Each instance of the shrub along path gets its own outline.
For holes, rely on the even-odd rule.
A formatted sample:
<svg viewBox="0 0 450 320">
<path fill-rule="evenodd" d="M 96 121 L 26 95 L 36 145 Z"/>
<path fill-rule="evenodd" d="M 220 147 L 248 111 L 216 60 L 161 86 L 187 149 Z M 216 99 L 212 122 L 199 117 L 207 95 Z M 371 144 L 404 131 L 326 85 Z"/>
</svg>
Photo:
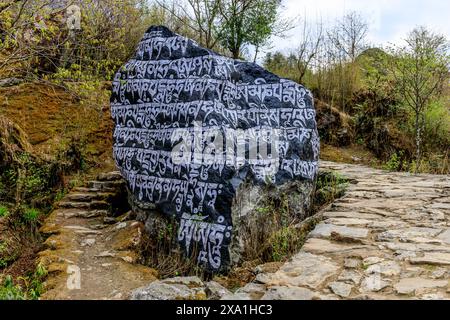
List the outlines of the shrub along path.
<svg viewBox="0 0 450 320">
<path fill-rule="evenodd" d="M 46 250 L 39 253 L 39 260 L 50 273 L 46 282 L 47 290 L 42 299 L 84 300 L 127 299 L 131 290 L 149 283 L 155 280 L 156 271 L 136 263 L 137 257 L 135 250 L 139 242 L 143 229 L 143 225 L 135 221 L 125 221 L 126 217 L 114 219 L 111 215 L 111 210 L 118 196 L 123 188 L 123 181 L 117 172 L 100 175 L 97 180 L 87 183 L 88 187 L 76 188 L 61 201 L 41 229 L 41 233 L 49 238 L 44 243 Z"/>
</svg>

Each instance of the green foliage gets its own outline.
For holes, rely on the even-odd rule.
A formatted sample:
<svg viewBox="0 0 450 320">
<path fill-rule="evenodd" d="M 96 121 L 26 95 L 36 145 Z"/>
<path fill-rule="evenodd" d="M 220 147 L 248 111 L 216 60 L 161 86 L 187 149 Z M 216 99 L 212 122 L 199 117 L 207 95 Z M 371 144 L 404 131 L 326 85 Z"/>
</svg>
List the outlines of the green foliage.
<svg viewBox="0 0 450 320">
<path fill-rule="evenodd" d="M 44 198 L 50 194 L 52 189 L 58 184 L 58 163 L 53 163 L 40 161 L 40 160 L 28 153 L 24 152 L 17 155 L 17 163 L 11 163 L 4 168 L 3 174 L 0 174 L 0 180 L 5 187 L 5 193 L 2 197 L 2 200 L 7 201 L 15 201 L 22 200 L 26 201 L 31 199 Z"/>
<path fill-rule="evenodd" d="M 24 294 L 21 287 L 13 284 L 15 283 L 10 275 L 6 276 L 2 283 L 0 283 L 0 300 L 25 300 Z"/>
<path fill-rule="evenodd" d="M 448 72 L 450 64 L 449 45 L 445 37 L 434 33 L 424 27 L 418 27 L 411 32 L 406 40 L 406 46 L 390 48 L 389 67 L 389 72 L 395 81 L 396 89 L 406 105 L 416 112 L 422 113 L 435 98 L 439 97 L 448 77 Z"/>
<path fill-rule="evenodd" d="M 253 45 L 257 47 L 263 46 L 274 32 L 275 24 L 277 20 L 277 10 L 281 3 L 279 0 L 250 0 L 246 1 L 228 0 L 222 1 L 222 24 L 219 37 L 224 47 L 228 49 L 232 54 L 234 58 L 238 59 L 242 49 L 245 45 Z"/>
<path fill-rule="evenodd" d="M 44 287 L 43 282 L 47 276 L 48 274 L 47 270 L 41 265 L 38 265 L 35 271 L 31 276 L 26 279 L 27 281 L 27 299 L 31 300 L 35 300 L 39 299 L 41 295 L 44 291 Z"/>
<path fill-rule="evenodd" d="M 9 214 L 9 212 L 8 208 L 4 207 L 5 206 L 0 206 L 0 218 L 7 217 Z"/>
<path fill-rule="evenodd" d="M 414 119 L 415 159 L 417 163 L 421 162 L 423 154 L 425 118 L 432 102 L 442 97 L 444 88 L 448 85 L 450 61 L 449 46 L 448 40 L 443 35 L 435 34 L 424 27 L 418 27 L 411 32 L 407 37 L 405 46 L 391 48 L 390 68 L 390 72 L 395 80 L 395 88 L 406 106 L 408 106 L 413 114 Z"/>
<path fill-rule="evenodd" d="M 409 170 L 413 167 L 422 172 L 441 173 L 448 172 L 448 151 L 450 147 L 450 126 L 448 96 L 450 91 L 446 83 L 449 73 L 450 59 L 447 40 L 442 36 L 434 34 L 424 27 L 414 29 L 408 37 L 406 46 L 386 49 L 371 48 L 364 51 L 352 61 L 336 59 L 333 47 L 324 41 L 318 55 L 313 68 L 307 70 L 303 83 L 312 90 L 315 98 L 350 116 L 355 126 L 354 143 L 360 144 L 374 153 L 377 158 L 386 162 L 385 167 L 390 170 Z M 263 65 L 269 70 L 280 76 L 294 80 L 298 79 L 297 62 L 294 54 L 285 55 L 279 52 L 267 54 Z M 334 119 L 318 107 L 318 122 L 327 124 Z M 347 129 L 342 125 L 332 129 L 336 132 Z"/>
<path fill-rule="evenodd" d="M 64 188 L 59 190 L 58 190 L 55 196 L 54 202 L 57 203 L 61 201 L 68 193 L 68 189 Z"/>
<path fill-rule="evenodd" d="M 14 65 L 14 72 L 19 73 L 27 72 L 31 75 L 39 77 L 47 77 L 56 72 L 54 79 L 75 80 L 81 81 L 90 77 L 105 79 L 111 79 L 119 66 L 130 57 L 146 28 L 158 20 L 159 14 L 154 10 L 150 10 L 151 5 L 139 0 L 128 0 L 119 2 L 111 0 L 84 0 L 81 12 L 81 29 L 77 31 L 69 31 L 64 18 L 64 10 L 56 9 L 52 0 L 27 1 L 20 0 L 12 2 L 0 11 L 0 32 L 3 36 L 0 41 L 0 55 L 10 56 L 9 67 L 0 63 L 0 71 Z M 9 54 L 14 51 L 14 55 Z"/>
<path fill-rule="evenodd" d="M 397 171 L 402 167 L 402 163 L 403 153 L 401 150 L 399 153 L 396 152 L 392 154 L 390 159 L 388 160 L 384 166 L 384 169 L 391 171 Z"/>
<path fill-rule="evenodd" d="M 12 241 L 9 242 L 5 240 L 4 241 L 0 241 L 0 269 L 6 268 L 6 267 L 10 266 L 13 262 L 17 260 L 19 253 L 14 247 L 13 249 Z"/>
<path fill-rule="evenodd" d="M 86 143 L 86 138 L 81 131 L 76 136 L 72 136 L 68 138 L 63 140 L 58 148 L 57 159 L 62 165 L 65 172 L 69 172 L 74 173 L 86 170 L 88 166 L 87 164 Z"/>
<path fill-rule="evenodd" d="M 0 278 L 0 300 L 38 300 L 43 292 L 44 290 L 43 282 L 48 274 L 47 270 L 41 265 L 38 265 L 35 270 L 35 271 L 25 277 L 21 277 L 17 279 L 22 283 L 20 284 L 15 283 L 12 277 L 8 275 L 2 280 Z"/>
<path fill-rule="evenodd" d="M 263 66 L 268 70 L 273 73 L 285 78 L 292 79 L 297 79 L 296 63 L 295 58 L 293 55 L 286 56 L 280 52 L 271 53 L 269 52 L 264 59 Z"/>
<path fill-rule="evenodd" d="M 425 143 L 429 150 L 434 150 L 438 149 L 445 150 L 450 150 L 450 108 L 449 101 L 447 97 L 434 101 L 429 105 L 424 115 L 424 132 L 423 134 Z"/>
<path fill-rule="evenodd" d="M 8 245 L 6 241 L 0 241 L 0 269 L 7 267 L 9 263 L 8 250 L 7 245 Z"/>
<path fill-rule="evenodd" d="M 437 174 L 448 175 L 450 171 L 450 160 L 449 155 L 447 150 L 447 153 L 441 154 L 430 154 L 422 158 L 420 162 L 412 161 L 409 168 L 409 172 L 414 173 L 430 173 Z"/>
</svg>

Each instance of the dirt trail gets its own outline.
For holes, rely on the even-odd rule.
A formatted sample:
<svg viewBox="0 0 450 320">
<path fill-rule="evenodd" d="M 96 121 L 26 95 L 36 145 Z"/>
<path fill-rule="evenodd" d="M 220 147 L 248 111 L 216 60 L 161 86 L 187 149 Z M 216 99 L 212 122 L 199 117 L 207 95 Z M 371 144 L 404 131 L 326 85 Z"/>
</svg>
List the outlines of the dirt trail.
<svg viewBox="0 0 450 320">
<path fill-rule="evenodd" d="M 127 299 L 131 290 L 148 284 L 155 280 L 156 271 L 152 269 L 136 264 L 137 255 L 134 250 L 140 238 L 143 228 L 142 224 L 135 221 L 123 221 L 110 217 L 112 203 L 123 185 L 120 175 L 115 172 L 101 175 L 98 180 L 89 182 L 87 188 L 76 188 L 58 204 L 58 208 L 50 215 L 41 231 L 44 235 L 49 236 L 45 243 L 46 250 L 40 253 L 40 260 L 50 273 L 46 284 L 48 289 L 42 298 L 47 299 L 80 300 Z"/>
</svg>

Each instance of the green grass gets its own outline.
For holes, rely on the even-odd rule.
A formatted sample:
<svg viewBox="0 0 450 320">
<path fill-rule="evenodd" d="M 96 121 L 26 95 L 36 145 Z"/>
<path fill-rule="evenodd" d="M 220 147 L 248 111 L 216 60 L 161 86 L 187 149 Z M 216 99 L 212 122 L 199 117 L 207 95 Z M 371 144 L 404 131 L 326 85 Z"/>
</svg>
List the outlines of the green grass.
<svg viewBox="0 0 450 320">
<path fill-rule="evenodd" d="M 0 218 L 7 217 L 9 214 L 9 212 L 7 208 L 3 206 L 0 206 Z"/>
</svg>

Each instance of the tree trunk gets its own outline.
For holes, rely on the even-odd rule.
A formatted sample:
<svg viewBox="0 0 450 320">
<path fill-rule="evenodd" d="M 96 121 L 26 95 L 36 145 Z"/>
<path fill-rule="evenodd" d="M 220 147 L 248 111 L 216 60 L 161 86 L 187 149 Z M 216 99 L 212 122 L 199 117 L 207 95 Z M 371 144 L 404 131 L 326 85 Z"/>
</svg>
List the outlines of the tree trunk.
<svg viewBox="0 0 450 320">
<path fill-rule="evenodd" d="M 416 112 L 415 123 L 415 129 L 416 149 L 416 159 L 415 174 L 417 174 L 419 169 L 421 158 L 421 153 L 422 141 L 421 136 L 422 126 L 419 112 Z"/>
<path fill-rule="evenodd" d="M 255 46 L 255 53 L 253 61 L 253 63 L 257 63 L 256 62 L 259 52 L 259 48 L 260 50 L 259 46 Z"/>
<path fill-rule="evenodd" d="M 239 59 L 240 54 L 240 50 L 238 49 L 234 49 L 231 51 L 233 58 L 234 59 Z"/>
</svg>

